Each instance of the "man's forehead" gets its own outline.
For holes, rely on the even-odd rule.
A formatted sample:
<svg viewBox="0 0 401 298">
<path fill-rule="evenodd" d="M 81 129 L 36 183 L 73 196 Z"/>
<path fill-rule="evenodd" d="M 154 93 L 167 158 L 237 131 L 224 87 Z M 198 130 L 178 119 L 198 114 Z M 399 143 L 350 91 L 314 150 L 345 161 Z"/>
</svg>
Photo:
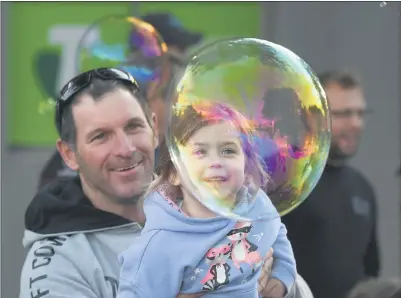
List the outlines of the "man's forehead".
<svg viewBox="0 0 401 298">
<path fill-rule="evenodd" d="M 82 95 L 79 102 L 73 108 L 74 119 L 78 122 L 85 122 L 88 124 L 118 122 L 126 118 L 143 118 L 145 121 L 145 115 L 143 110 L 137 99 L 128 91 L 124 90 L 117 90 L 106 94 L 100 98 L 94 99 L 88 94 Z"/>
<path fill-rule="evenodd" d="M 325 87 L 325 90 L 330 106 L 334 108 L 337 107 L 355 107 L 353 106 L 364 107 L 366 104 L 364 94 L 362 89 L 359 85 L 352 88 L 344 88 L 339 85 L 340 84 L 332 83 Z"/>
<path fill-rule="evenodd" d="M 101 96 L 95 99 L 89 94 L 86 93 L 81 95 L 78 102 L 74 105 L 76 110 L 81 110 L 97 112 L 97 111 L 101 112 L 104 108 L 115 107 L 126 107 L 130 106 L 133 108 L 129 111 L 136 111 L 139 113 L 143 112 L 142 108 L 139 103 L 139 101 L 130 91 L 118 88 Z"/>
</svg>

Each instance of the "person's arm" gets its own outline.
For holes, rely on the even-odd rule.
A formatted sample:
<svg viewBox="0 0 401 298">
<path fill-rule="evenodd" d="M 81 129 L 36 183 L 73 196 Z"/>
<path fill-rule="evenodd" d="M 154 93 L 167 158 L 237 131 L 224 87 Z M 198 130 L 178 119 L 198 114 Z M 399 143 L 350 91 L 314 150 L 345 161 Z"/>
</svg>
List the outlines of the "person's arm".
<svg viewBox="0 0 401 298">
<path fill-rule="evenodd" d="M 364 256 L 364 260 L 365 274 L 370 277 L 378 277 L 380 270 L 380 260 L 378 244 L 377 235 L 377 227 L 378 229 L 377 220 L 377 210 L 375 198 L 373 195 L 373 202 L 372 206 L 373 214 L 373 226 L 371 234 L 371 237 Z"/>
<path fill-rule="evenodd" d="M 66 250 L 63 241 L 50 240 L 40 241 L 36 242 L 29 251 L 22 269 L 20 284 L 20 298 L 90 298 L 100 298 L 93 290 L 87 280 L 95 277 L 85 276 L 79 265 L 79 261 L 75 258 L 79 258 L 79 252 Z"/>
<path fill-rule="evenodd" d="M 365 274 L 370 277 L 378 277 L 379 275 L 380 270 L 379 251 L 377 241 L 376 231 L 372 231 L 371 239 L 368 245 L 364 259 Z"/>
<path fill-rule="evenodd" d="M 309 287 L 305 280 L 299 275 L 297 275 L 297 277 L 296 281 L 294 285 L 284 298 L 314 298 L 310 288 Z"/>
<path fill-rule="evenodd" d="M 171 255 L 166 255 L 169 241 L 161 231 L 151 231 L 142 235 L 131 247 L 120 256 L 121 268 L 117 298 L 142 298 L 165 297 L 176 297 L 180 290 L 183 270 L 180 269 L 180 265 L 179 258 L 170 250 Z"/>
</svg>

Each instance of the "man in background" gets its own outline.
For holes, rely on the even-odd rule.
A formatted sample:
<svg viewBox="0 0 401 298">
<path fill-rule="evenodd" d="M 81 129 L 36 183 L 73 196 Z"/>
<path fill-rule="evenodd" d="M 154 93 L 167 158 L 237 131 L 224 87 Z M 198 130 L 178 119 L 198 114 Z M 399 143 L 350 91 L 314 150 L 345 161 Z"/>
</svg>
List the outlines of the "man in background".
<svg viewBox="0 0 401 298">
<path fill-rule="evenodd" d="M 166 120 L 167 110 L 171 108 L 167 105 L 169 88 L 173 84 L 174 74 L 181 69 L 186 66 L 187 60 L 186 54 L 189 48 L 199 43 L 203 38 L 202 34 L 189 31 L 185 28 L 175 16 L 167 13 L 152 13 L 140 17 L 140 19 L 152 25 L 158 31 L 168 47 L 168 61 L 164 62 L 162 68 L 162 74 L 159 81 L 151 81 L 144 84 L 139 83 L 141 89 L 146 91 L 146 95 L 150 109 L 157 115 L 160 142 L 164 142 L 164 134 L 167 125 Z M 158 160 L 156 155 L 156 165 Z"/>
<path fill-rule="evenodd" d="M 304 277 L 311 289 L 315 298 L 342 298 L 356 284 L 365 278 L 379 276 L 379 254 L 376 234 L 377 226 L 377 211 L 375 195 L 371 185 L 361 173 L 349 166 L 347 162 L 357 151 L 361 135 L 363 131 L 365 116 L 367 109 L 364 94 L 359 80 L 354 76 L 344 72 L 330 71 L 320 75 L 319 79 L 327 95 L 330 106 L 332 121 L 332 142 L 328 161 L 322 176 L 316 187 L 305 202 L 289 214 L 283 217 L 283 222 L 288 230 L 288 237 L 293 246 L 299 274 Z"/>
<path fill-rule="evenodd" d="M 202 34 L 189 31 L 183 27 L 176 17 L 167 13 L 151 13 L 139 18 L 150 24 L 158 31 L 168 47 L 168 55 L 171 69 L 167 75 L 171 78 L 173 76 L 174 68 L 178 68 L 184 66 L 186 62 L 185 55 L 188 48 L 200 42 L 203 38 Z M 168 84 L 159 86 L 159 82 L 153 82 L 139 82 L 141 90 L 146 90 L 145 93 L 150 109 L 155 113 L 158 120 L 158 125 L 161 141 L 163 141 L 166 122 L 165 116 L 166 114 L 166 100 L 168 89 Z M 65 165 L 57 149 L 45 165 L 40 175 L 38 188 L 39 188 L 57 179 L 67 179 L 76 176 L 76 172 Z M 156 150 L 156 163 L 158 153 Z M 172 83 L 169 78 L 167 83 Z"/>
<path fill-rule="evenodd" d="M 192 32 L 186 29 L 176 17 L 170 14 L 166 13 L 152 13 L 140 17 L 140 19 L 152 25 L 160 34 L 167 45 L 170 53 L 175 54 L 175 57 L 180 58 L 184 58 L 189 48 L 199 43 L 203 39 L 203 35 L 199 33 Z"/>
</svg>

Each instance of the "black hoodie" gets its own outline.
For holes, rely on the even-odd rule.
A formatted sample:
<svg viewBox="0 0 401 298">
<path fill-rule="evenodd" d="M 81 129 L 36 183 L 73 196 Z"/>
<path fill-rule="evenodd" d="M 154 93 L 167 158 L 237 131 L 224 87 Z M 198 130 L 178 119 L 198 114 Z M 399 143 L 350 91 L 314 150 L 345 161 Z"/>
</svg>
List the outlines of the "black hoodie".
<svg viewBox="0 0 401 298">
<path fill-rule="evenodd" d="M 25 228 L 30 231 L 41 234 L 70 233 L 102 229 L 126 224 L 131 222 L 123 218 L 114 214 L 100 210 L 94 207 L 88 198 L 84 195 L 79 177 L 78 176 L 73 178 L 59 179 L 40 189 L 27 208 L 25 215 Z"/>
<path fill-rule="evenodd" d="M 377 276 L 379 272 L 379 256 L 377 247 L 376 234 L 377 223 L 376 216 L 376 205 L 375 196 L 372 188 L 365 178 L 357 171 L 347 166 L 337 167 L 327 165 L 323 174 L 316 187 L 304 203 L 282 219 L 288 230 L 288 237 L 293 247 L 299 274 L 304 277 L 311 289 L 315 298 L 345 298 L 345 294 L 359 281 L 371 276 Z"/>
<path fill-rule="evenodd" d="M 34 198 L 27 209 L 25 216 L 25 230 L 23 242 L 24 246 L 30 248 L 21 273 L 20 298 L 73 297 L 95 298 L 104 297 L 116 297 L 120 270 L 119 255 L 133 244 L 141 231 L 141 226 L 128 220 L 111 213 L 96 209 L 83 192 L 79 177 L 56 181 L 42 188 Z"/>
</svg>

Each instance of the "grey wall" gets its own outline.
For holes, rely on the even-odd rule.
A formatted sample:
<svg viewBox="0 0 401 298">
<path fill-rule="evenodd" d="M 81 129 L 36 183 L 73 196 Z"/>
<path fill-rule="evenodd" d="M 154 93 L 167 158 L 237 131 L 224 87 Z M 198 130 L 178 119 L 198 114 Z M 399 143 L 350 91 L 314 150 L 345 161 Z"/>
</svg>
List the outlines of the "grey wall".
<svg viewBox="0 0 401 298">
<path fill-rule="evenodd" d="M 43 165 L 51 153 L 50 149 L 13 150 L 6 147 L 6 132 L 7 106 L 5 82 L 6 82 L 5 69 L 7 61 L 7 55 L 5 47 L 5 30 L 7 19 L 8 3 L 1 2 L 1 43 L 2 47 L 1 64 L 1 70 L 2 74 L 1 81 L 1 176 L 1 288 L 0 296 L 9 298 L 18 297 L 19 291 L 19 276 L 24 258 L 26 253 L 22 246 L 22 238 L 24 223 L 23 215 L 27 205 L 35 191 L 38 175 Z"/>
<path fill-rule="evenodd" d="M 266 29 L 264 37 L 289 48 L 307 61 L 317 72 L 333 68 L 349 67 L 359 72 L 362 76 L 369 106 L 376 112 L 367 118 L 367 125 L 360 151 L 352 162 L 357 167 L 370 179 L 376 190 L 379 202 L 380 240 L 382 248 L 383 266 L 383 275 L 388 276 L 401 274 L 400 241 L 401 235 L 399 181 L 394 175 L 400 164 L 400 74 L 401 68 L 400 59 L 401 55 L 400 40 L 401 33 L 400 2 L 389 2 L 382 8 L 378 2 L 276 2 L 263 4 L 264 15 L 268 17 L 263 24 Z"/>
<path fill-rule="evenodd" d="M 1 23 L 0 25 L 0 36 L 1 38 L 2 34 L 1 30 L 3 27 Z M 2 122 L 0 126 L 1 128 L 1 136 L 4 129 L 3 128 Z M 1 267 L 1 244 L 0 246 L 0 269 Z M 1 118 L 3 113 L 2 109 L 1 104 L 0 105 L 0 110 L 1 114 Z M 0 209 L 0 224 L 2 219 L 1 214 L 1 206 Z M 1 288 L 1 269 L 0 271 L 0 290 Z M 1 69 L 1 65 L 3 56 L 1 56 L 0 61 L 0 67 Z M 1 6 L 1 2 L 0 5 L 0 16 L 2 11 Z M 0 155 L 0 170 L 1 168 L 1 157 Z M 0 207 L 1 205 L 1 192 L 0 194 Z M 1 80 L 2 74 L 0 71 L 0 80 Z M 1 172 L 0 174 L 0 186 L 1 184 Z M 2 239 L 1 236 L 1 228 L 0 231 L 0 240 Z M 0 153 L 2 148 L 3 147 L 0 147 Z M 1 88 L 1 82 L 0 83 L 0 90 Z M 0 54 L 1 52 L 1 47 L 0 49 Z M 2 140 L 0 142 L 3 143 Z M 1 42 L 0 45 L 2 44 Z M 1 292 L 0 295 L 1 297 Z M 0 21 L 1 22 L 1 18 Z"/>
<path fill-rule="evenodd" d="M 274 2 L 262 4 L 265 17 L 263 21 L 264 37 L 288 47 L 305 59 L 312 67 L 318 71 L 334 67 L 350 66 L 360 71 L 363 76 L 369 103 L 376 113 L 369 119 L 367 129 L 360 152 L 353 162 L 363 171 L 373 183 L 377 191 L 380 205 L 380 239 L 383 247 L 384 275 L 394 275 L 400 273 L 400 225 L 398 221 L 398 183 L 393 174 L 399 163 L 399 118 L 400 48 L 399 3 L 390 2 L 382 9 L 378 3 L 304 3 Z M 8 150 L 2 141 L 1 236 L 2 243 L 1 248 L 1 293 L 2 297 L 18 297 L 19 275 L 25 254 L 21 244 L 24 211 L 35 191 L 39 171 L 52 150 Z M 1 122 L 3 139 L 6 114 L 6 108 L 2 89 L 2 109 Z M 2 20 L 7 11 L 4 7 L 7 3 L 2 2 Z"/>
</svg>

